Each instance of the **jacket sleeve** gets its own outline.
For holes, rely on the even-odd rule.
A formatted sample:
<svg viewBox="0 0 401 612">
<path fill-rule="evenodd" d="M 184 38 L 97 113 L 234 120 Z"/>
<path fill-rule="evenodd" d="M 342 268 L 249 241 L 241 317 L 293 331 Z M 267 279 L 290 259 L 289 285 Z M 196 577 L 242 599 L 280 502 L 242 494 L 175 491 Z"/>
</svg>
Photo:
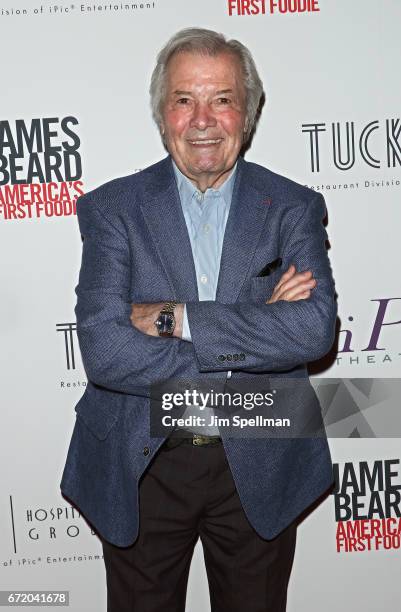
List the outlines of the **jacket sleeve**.
<svg viewBox="0 0 401 612">
<path fill-rule="evenodd" d="M 301 206 L 295 223 L 282 239 L 282 249 L 283 271 L 293 262 L 297 271 L 311 270 L 317 283 L 309 298 L 291 302 L 281 300 L 272 304 L 240 302 L 225 304 L 209 301 L 187 303 L 187 313 L 193 344 L 200 366 L 200 372 L 226 370 L 228 365 L 225 355 L 241 354 L 242 360 L 229 360 L 229 366 L 231 370 L 262 371 L 286 370 L 324 356 L 330 349 L 334 341 L 337 309 L 333 279 L 325 244 L 327 235 L 323 222 L 326 212 L 324 198 L 320 194 Z"/>
<path fill-rule="evenodd" d="M 151 385 L 161 384 L 170 380 L 196 380 L 200 375 L 196 356 L 192 343 L 176 338 L 154 337 L 141 332 L 130 323 L 131 308 L 130 292 L 131 272 L 131 254 L 128 238 L 124 224 L 116 215 L 110 220 L 88 193 L 77 200 L 77 212 L 80 230 L 83 240 L 83 252 L 78 284 L 76 288 L 77 300 L 75 310 L 77 325 L 77 332 L 82 359 L 89 380 L 103 387 L 125 393 L 150 397 L 152 392 Z"/>
</svg>

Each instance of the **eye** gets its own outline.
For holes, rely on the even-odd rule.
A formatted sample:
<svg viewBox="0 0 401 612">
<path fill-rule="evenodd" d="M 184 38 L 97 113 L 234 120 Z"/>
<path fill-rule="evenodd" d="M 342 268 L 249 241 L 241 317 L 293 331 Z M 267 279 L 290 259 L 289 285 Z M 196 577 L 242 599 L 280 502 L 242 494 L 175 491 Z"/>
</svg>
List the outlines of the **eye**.
<svg viewBox="0 0 401 612">
<path fill-rule="evenodd" d="M 218 104 L 223 105 L 225 105 L 230 104 L 231 100 L 229 98 L 225 97 L 219 97 L 217 100 Z"/>
<path fill-rule="evenodd" d="M 190 102 L 189 98 L 179 98 L 177 101 L 178 104 L 185 105 L 189 103 Z"/>
</svg>

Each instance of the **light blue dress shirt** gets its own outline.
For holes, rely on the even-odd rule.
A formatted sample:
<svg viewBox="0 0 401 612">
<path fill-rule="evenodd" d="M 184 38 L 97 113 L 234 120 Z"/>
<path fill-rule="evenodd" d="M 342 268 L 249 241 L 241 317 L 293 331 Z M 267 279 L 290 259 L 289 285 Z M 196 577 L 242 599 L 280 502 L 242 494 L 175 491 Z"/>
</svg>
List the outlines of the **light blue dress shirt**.
<svg viewBox="0 0 401 612">
<path fill-rule="evenodd" d="M 197 281 L 199 300 L 215 300 L 216 295 L 222 249 L 225 229 L 230 207 L 235 179 L 237 163 L 228 177 L 218 189 L 208 188 L 203 194 L 195 186 L 178 168 L 172 159 L 182 208 L 186 223 L 192 249 Z M 201 411 L 197 407 L 188 406 L 182 416 L 184 418 L 191 415 L 202 416 L 207 424 L 213 412 L 213 408 L 206 408 Z M 184 427 L 194 432 L 210 435 L 219 435 L 219 428 L 213 425 L 206 427 Z M 186 304 L 184 306 L 182 339 L 191 341 L 191 335 L 186 310 Z M 228 372 L 227 378 L 231 378 L 231 372 Z"/>
</svg>

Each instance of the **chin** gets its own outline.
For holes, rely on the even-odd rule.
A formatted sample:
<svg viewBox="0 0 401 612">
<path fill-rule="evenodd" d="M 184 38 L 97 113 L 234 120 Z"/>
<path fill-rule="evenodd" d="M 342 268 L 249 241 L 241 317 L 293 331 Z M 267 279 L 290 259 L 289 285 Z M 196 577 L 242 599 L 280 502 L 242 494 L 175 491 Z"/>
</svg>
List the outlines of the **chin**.
<svg viewBox="0 0 401 612">
<path fill-rule="evenodd" d="M 192 164 L 190 164 L 193 168 L 198 170 L 198 172 L 217 172 L 221 171 L 224 167 L 224 163 L 214 160 L 209 159 L 207 160 L 197 160 Z"/>
</svg>

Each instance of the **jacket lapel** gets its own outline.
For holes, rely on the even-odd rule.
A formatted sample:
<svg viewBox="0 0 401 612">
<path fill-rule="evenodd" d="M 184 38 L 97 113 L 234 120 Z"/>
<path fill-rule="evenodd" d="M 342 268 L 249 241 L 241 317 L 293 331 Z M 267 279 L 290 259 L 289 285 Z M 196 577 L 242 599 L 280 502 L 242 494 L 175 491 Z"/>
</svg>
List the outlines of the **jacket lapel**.
<svg viewBox="0 0 401 612">
<path fill-rule="evenodd" d="M 237 172 L 229 214 L 226 226 L 223 244 L 218 283 L 216 296 L 216 300 L 225 303 L 232 303 L 237 300 L 246 277 L 262 232 L 271 208 L 268 194 L 262 193 L 254 186 L 247 162 L 240 157 L 238 161 Z"/>
<path fill-rule="evenodd" d="M 191 246 L 170 157 L 166 157 L 158 166 L 158 174 L 147 191 L 148 199 L 141 207 L 144 218 L 171 286 L 172 294 L 171 298 L 183 301 L 199 301 L 196 275 Z"/>
</svg>

